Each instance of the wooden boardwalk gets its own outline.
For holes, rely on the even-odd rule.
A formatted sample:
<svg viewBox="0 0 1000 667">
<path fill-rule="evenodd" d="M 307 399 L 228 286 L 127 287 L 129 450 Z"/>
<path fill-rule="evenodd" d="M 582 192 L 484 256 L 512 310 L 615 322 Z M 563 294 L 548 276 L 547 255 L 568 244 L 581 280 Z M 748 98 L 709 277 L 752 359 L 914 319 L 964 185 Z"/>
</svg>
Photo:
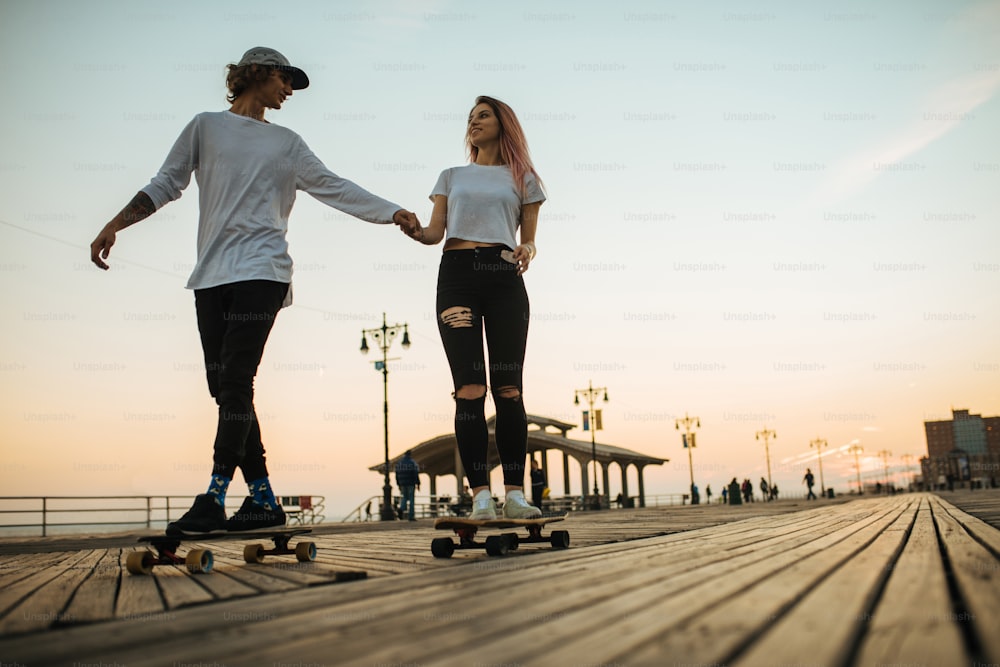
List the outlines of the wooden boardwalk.
<svg viewBox="0 0 1000 667">
<path fill-rule="evenodd" d="M 986 667 L 1000 662 L 1000 530 L 929 493 L 834 502 L 776 503 L 746 507 L 688 507 L 606 512 L 575 516 L 560 526 L 570 530 L 574 546 L 562 551 L 529 544 L 505 558 L 490 558 L 479 552 L 459 552 L 449 561 L 431 558 L 428 543 L 439 534 L 423 523 L 385 527 L 337 527 L 316 537 L 321 559 L 308 565 L 278 559 L 249 567 L 240 563 L 238 542 L 213 542 L 218 572 L 193 576 L 178 568 L 162 568 L 152 578 L 122 574 L 123 555 L 134 546 L 85 549 L 64 540 L 59 550 L 38 554 L 13 544 L 0 549 L 0 663 L 28 665 L 116 664 L 335 665 L 720 665 L 815 666 L 964 665 Z M 366 570 L 367 580 L 337 583 L 336 571 Z M 1000 508 L 1000 492 L 986 491 L 975 502 Z"/>
</svg>

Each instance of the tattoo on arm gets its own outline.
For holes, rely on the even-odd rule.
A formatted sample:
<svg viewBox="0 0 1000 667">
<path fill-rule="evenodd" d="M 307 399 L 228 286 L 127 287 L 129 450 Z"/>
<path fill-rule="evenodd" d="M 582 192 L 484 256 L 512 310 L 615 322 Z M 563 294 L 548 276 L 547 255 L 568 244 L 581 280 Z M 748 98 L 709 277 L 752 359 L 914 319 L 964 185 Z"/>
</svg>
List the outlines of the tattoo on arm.
<svg viewBox="0 0 1000 667">
<path fill-rule="evenodd" d="M 119 214 L 126 227 L 138 222 L 152 215 L 156 210 L 155 205 L 147 194 L 140 191 L 132 199 Z"/>
</svg>

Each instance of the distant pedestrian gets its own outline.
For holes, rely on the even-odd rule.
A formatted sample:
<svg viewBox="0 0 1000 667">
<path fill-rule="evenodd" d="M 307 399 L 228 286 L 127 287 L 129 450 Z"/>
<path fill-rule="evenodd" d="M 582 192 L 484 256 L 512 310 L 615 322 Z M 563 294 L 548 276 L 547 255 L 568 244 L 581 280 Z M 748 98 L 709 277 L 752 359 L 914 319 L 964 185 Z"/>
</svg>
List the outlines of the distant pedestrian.
<svg viewBox="0 0 1000 667">
<path fill-rule="evenodd" d="M 706 499 L 707 504 L 711 504 L 712 491 L 711 488 L 710 484 L 706 486 Z"/>
<path fill-rule="evenodd" d="M 754 502 L 753 493 L 753 488 L 752 484 L 749 479 L 750 478 L 745 478 L 743 482 L 741 487 L 743 495 L 744 502 L 749 503 Z"/>
<path fill-rule="evenodd" d="M 371 513 L 372 506 L 372 502 L 370 499 L 367 504 L 365 509 L 366 517 L 365 521 L 371 522 L 372 518 L 372 511 Z"/>
<path fill-rule="evenodd" d="M 415 489 L 419 489 L 419 466 L 412 458 L 409 449 L 397 463 L 395 468 L 396 482 L 400 489 L 401 497 L 399 511 L 399 518 L 403 519 L 406 514 L 409 521 L 415 521 L 415 512 L 414 501 Z"/>
<path fill-rule="evenodd" d="M 779 492 L 777 484 L 773 483 L 770 487 L 770 498 L 775 501 L 777 501 Z"/>
<path fill-rule="evenodd" d="M 544 491 L 547 486 L 547 482 L 545 474 L 536 461 L 533 456 L 530 460 L 530 476 L 532 491 L 532 503 L 541 510 Z"/>
<path fill-rule="evenodd" d="M 770 501 L 771 499 L 769 487 L 767 482 L 762 476 L 759 485 L 760 490 L 764 501 Z"/>
<path fill-rule="evenodd" d="M 814 479 L 814 475 L 808 467 L 806 473 L 803 479 L 803 483 L 807 485 L 808 491 L 807 500 L 814 500 L 818 497 L 813 493 Z"/>
<path fill-rule="evenodd" d="M 699 490 L 696 484 L 692 484 L 690 489 L 691 493 L 691 504 L 696 505 L 700 504 L 700 497 Z"/>
<path fill-rule="evenodd" d="M 723 488 L 721 492 L 721 500 L 722 504 L 727 504 L 728 490 L 726 486 L 723 486 Z"/>
</svg>

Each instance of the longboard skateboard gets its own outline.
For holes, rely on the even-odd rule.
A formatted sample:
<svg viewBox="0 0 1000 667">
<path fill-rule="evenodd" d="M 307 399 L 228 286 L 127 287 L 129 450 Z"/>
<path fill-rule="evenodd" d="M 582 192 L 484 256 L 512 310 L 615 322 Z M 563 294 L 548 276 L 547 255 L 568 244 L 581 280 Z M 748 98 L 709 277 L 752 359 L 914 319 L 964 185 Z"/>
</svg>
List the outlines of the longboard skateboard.
<svg viewBox="0 0 1000 667">
<path fill-rule="evenodd" d="M 485 549 L 489 556 L 501 556 L 517 549 L 520 543 L 549 543 L 553 548 L 564 549 L 569 547 L 569 532 L 564 530 L 551 531 L 548 537 L 541 535 L 542 529 L 546 524 L 564 520 L 567 514 L 531 519 L 512 519 L 500 518 L 492 520 L 478 520 L 456 517 L 445 517 L 435 520 L 434 528 L 440 530 L 452 530 L 458 538 L 457 544 L 452 538 L 437 538 L 431 541 L 431 551 L 436 558 L 450 558 L 456 549 Z M 516 533 L 504 533 L 487 537 L 484 542 L 477 542 L 475 538 L 478 531 L 483 528 L 504 529 L 522 527 L 526 528 L 529 534 L 527 538 L 522 538 Z"/>
<path fill-rule="evenodd" d="M 242 552 L 246 563 L 261 563 L 266 555 L 295 555 L 299 562 L 310 562 L 315 560 L 317 551 L 315 543 L 307 541 L 298 542 L 294 548 L 289 547 L 290 539 L 303 534 L 310 533 L 312 529 L 294 528 L 275 528 L 266 530 L 231 532 L 194 535 L 151 535 L 139 537 L 138 542 L 148 544 L 153 550 L 146 549 L 132 552 L 126 558 L 126 569 L 132 574 L 150 574 L 156 565 L 185 565 L 191 573 L 210 573 L 214 564 L 214 556 L 210 550 L 201 548 L 189 549 L 183 557 L 176 552 L 183 542 L 199 542 L 221 540 L 251 540 L 270 539 L 275 547 L 271 549 L 260 543 L 247 544 Z"/>
</svg>

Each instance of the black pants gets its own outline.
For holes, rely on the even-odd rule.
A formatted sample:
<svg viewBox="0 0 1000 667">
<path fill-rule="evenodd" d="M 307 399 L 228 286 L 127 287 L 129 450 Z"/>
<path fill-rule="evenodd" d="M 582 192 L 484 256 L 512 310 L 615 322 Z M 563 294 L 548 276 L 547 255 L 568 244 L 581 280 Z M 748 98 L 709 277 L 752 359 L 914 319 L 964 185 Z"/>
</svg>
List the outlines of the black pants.
<svg viewBox="0 0 1000 667">
<path fill-rule="evenodd" d="M 269 333 L 287 292 L 288 284 L 263 280 L 238 282 L 194 291 L 199 330 L 203 349 L 209 390 L 219 407 L 217 431 L 214 445 L 213 472 L 232 479 L 237 468 L 241 469 L 245 480 L 250 481 L 268 476 L 259 425 L 253 404 L 253 383 Z"/>
<path fill-rule="evenodd" d="M 523 280 L 517 272 L 516 266 L 500 257 L 503 246 L 444 251 L 440 264 L 436 304 L 439 330 L 449 363 L 456 392 L 464 385 L 487 385 L 491 387 L 496 409 L 495 440 L 506 486 L 523 486 L 527 440 L 527 424 L 522 398 L 522 374 L 529 320 L 529 303 Z M 489 485 L 488 449 L 489 435 L 484 413 L 485 399 L 461 399 L 456 397 L 455 431 L 460 455 L 470 486 L 474 488 Z M 490 364 L 485 361 L 483 345 L 484 329 Z M 502 396 L 509 389 L 517 389 L 517 397 Z"/>
</svg>

